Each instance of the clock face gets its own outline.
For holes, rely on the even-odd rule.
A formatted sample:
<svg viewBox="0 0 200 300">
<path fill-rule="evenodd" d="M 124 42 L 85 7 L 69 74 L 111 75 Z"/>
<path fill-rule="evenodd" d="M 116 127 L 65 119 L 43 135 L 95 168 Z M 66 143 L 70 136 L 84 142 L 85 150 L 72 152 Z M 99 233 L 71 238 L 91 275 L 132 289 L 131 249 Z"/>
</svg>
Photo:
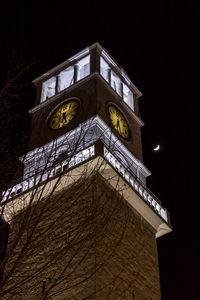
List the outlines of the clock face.
<svg viewBox="0 0 200 300">
<path fill-rule="evenodd" d="M 49 128 L 53 130 L 56 130 L 61 128 L 65 126 L 74 118 L 78 111 L 79 105 L 78 101 L 74 100 L 71 100 L 66 102 L 57 108 L 51 115 L 48 121 Z"/>
<path fill-rule="evenodd" d="M 115 129 L 123 138 L 128 139 L 129 137 L 129 128 L 127 123 L 121 112 L 114 106 L 112 105 L 110 105 L 108 109 L 111 122 Z"/>
</svg>

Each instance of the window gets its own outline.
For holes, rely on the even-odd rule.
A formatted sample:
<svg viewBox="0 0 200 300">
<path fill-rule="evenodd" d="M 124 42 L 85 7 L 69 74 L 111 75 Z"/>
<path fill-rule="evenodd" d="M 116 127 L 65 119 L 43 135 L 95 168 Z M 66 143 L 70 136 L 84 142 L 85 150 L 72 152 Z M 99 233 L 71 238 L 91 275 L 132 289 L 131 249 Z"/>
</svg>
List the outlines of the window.
<svg viewBox="0 0 200 300">
<path fill-rule="evenodd" d="M 116 92 L 119 95 L 123 98 L 124 102 L 126 102 L 129 107 L 133 110 L 134 110 L 134 97 L 132 92 L 126 84 L 121 81 L 121 80 L 117 74 L 111 69 L 109 65 L 104 59 L 105 58 L 100 57 L 100 72 L 101 76 L 105 79 Z"/>
<path fill-rule="evenodd" d="M 76 73 L 77 71 L 76 77 L 76 81 L 78 81 L 87 76 L 90 74 L 90 57 L 89 55 L 84 58 L 78 61 L 78 63 L 76 65 Z"/>
<path fill-rule="evenodd" d="M 56 89 L 56 77 L 53 77 L 51 78 L 42 84 L 42 89 L 41 102 L 42 102 L 50 98 L 54 95 L 55 95 Z"/>
<path fill-rule="evenodd" d="M 58 75 L 58 92 L 59 92 L 65 89 L 73 84 L 74 84 L 74 66 L 71 66 L 69 67 L 63 71 Z"/>
<path fill-rule="evenodd" d="M 120 78 L 116 75 L 114 71 L 112 71 L 110 67 L 106 61 L 101 57 L 100 60 L 100 73 L 101 75 L 111 86 L 121 97 L 122 95 L 122 86 Z"/>
<path fill-rule="evenodd" d="M 121 97 L 122 95 L 122 84 L 120 79 L 111 69 L 111 86 Z"/>
<path fill-rule="evenodd" d="M 100 73 L 103 78 L 109 83 L 110 83 L 110 74 L 111 70 L 109 66 L 103 58 L 101 56 L 100 61 Z"/>
<path fill-rule="evenodd" d="M 67 68 L 58 74 L 58 75 L 51 78 L 43 83 L 42 86 L 41 102 L 43 102 L 55 95 L 56 93 L 61 91 L 67 88 L 72 85 L 76 82 L 82 79 L 90 74 L 90 55 L 87 55 L 87 56 L 81 59 L 75 64 Z"/>
<path fill-rule="evenodd" d="M 124 102 L 126 102 L 129 107 L 133 110 L 134 110 L 134 101 L 133 94 L 126 84 L 123 83 L 123 98 Z"/>
</svg>

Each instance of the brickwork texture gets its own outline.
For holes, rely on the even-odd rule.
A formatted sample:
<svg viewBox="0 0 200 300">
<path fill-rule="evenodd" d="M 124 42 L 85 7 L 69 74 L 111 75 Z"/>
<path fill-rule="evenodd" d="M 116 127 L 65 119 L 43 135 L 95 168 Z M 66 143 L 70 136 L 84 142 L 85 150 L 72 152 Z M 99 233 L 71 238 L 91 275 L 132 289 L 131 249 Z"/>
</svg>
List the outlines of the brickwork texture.
<svg viewBox="0 0 200 300">
<path fill-rule="evenodd" d="M 124 199 L 103 180 L 100 175 L 95 175 L 89 179 L 80 181 L 73 186 L 49 197 L 44 198 L 28 210 L 23 211 L 14 218 L 10 230 L 8 249 L 11 253 L 9 262 L 6 267 L 4 277 L 10 273 L 10 277 L 4 286 L 5 294 L 1 299 L 32 300 L 42 299 L 69 300 L 132 300 L 134 291 L 134 300 L 160 300 L 160 288 L 156 241 L 154 229 L 132 208 L 128 206 Z M 14 250 L 12 251 L 13 243 L 18 235 L 20 237 Z"/>
</svg>

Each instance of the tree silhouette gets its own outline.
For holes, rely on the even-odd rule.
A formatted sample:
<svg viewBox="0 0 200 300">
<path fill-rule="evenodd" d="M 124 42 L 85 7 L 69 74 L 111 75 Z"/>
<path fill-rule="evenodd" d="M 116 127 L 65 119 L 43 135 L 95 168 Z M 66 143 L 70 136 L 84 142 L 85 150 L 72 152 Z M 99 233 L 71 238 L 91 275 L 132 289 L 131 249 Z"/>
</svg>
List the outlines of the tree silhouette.
<svg viewBox="0 0 200 300">
<path fill-rule="evenodd" d="M 7 107 L 8 100 L 15 101 L 25 86 L 18 84 L 27 70 L 26 66 L 16 69 L 16 75 L 12 77 L 0 94 L 2 103 L 1 109 L 3 130 L 1 149 L 2 158 L 0 167 L 4 175 L 0 183 L 2 194 L 0 211 L 1 223 L 1 276 L 0 299 L 38 299 L 94 299 L 98 294 L 99 299 L 129 299 L 132 295 L 133 285 L 139 300 L 141 293 L 139 284 L 135 286 L 134 280 L 138 275 L 137 265 L 141 269 L 140 263 L 134 251 L 137 247 L 141 248 L 141 260 L 147 261 L 147 255 L 142 250 L 146 243 L 153 240 L 153 246 L 149 247 L 150 262 L 156 269 L 152 273 L 156 279 L 157 262 L 154 250 L 154 241 L 155 231 L 149 229 L 146 223 L 141 226 L 141 219 L 137 212 L 133 211 L 124 199 L 124 195 L 131 184 L 137 186 L 139 193 L 144 187 L 137 177 L 131 174 L 132 164 L 127 160 L 126 166 L 119 163 L 119 158 L 127 159 L 118 146 L 111 130 L 99 132 L 95 126 L 96 117 L 91 118 L 73 130 L 41 147 L 28 152 L 26 148 L 27 140 L 20 132 L 21 127 L 17 125 L 11 113 L 13 106 Z M 150 284 L 154 299 L 159 299 L 159 280 L 157 285 Z M 143 269 L 146 275 L 150 267 L 147 262 Z M 13 126 L 18 137 L 12 140 Z M 135 236 L 131 233 L 136 232 L 136 228 L 141 232 Z M 16 164 L 17 157 L 20 157 L 20 163 Z M 133 266 L 133 261 L 137 261 L 136 267 Z"/>
</svg>

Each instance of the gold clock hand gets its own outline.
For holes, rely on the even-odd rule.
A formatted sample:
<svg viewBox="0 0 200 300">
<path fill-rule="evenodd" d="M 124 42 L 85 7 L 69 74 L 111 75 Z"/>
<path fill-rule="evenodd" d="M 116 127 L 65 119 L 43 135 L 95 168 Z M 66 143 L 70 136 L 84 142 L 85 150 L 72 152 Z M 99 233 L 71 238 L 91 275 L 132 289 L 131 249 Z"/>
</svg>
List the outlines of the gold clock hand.
<svg viewBox="0 0 200 300">
<path fill-rule="evenodd" d="M 119 129 L 120 135 L 122 133 L 121 130 L 121 126 L 119 121 Z"/>
<path fill-rule="evenodd" d="M 62 121 L 66 121 L 64 122 L 68 121 L 66 119 L 66 113 L 65 111 L 62 115 Z"/>
</svg>

